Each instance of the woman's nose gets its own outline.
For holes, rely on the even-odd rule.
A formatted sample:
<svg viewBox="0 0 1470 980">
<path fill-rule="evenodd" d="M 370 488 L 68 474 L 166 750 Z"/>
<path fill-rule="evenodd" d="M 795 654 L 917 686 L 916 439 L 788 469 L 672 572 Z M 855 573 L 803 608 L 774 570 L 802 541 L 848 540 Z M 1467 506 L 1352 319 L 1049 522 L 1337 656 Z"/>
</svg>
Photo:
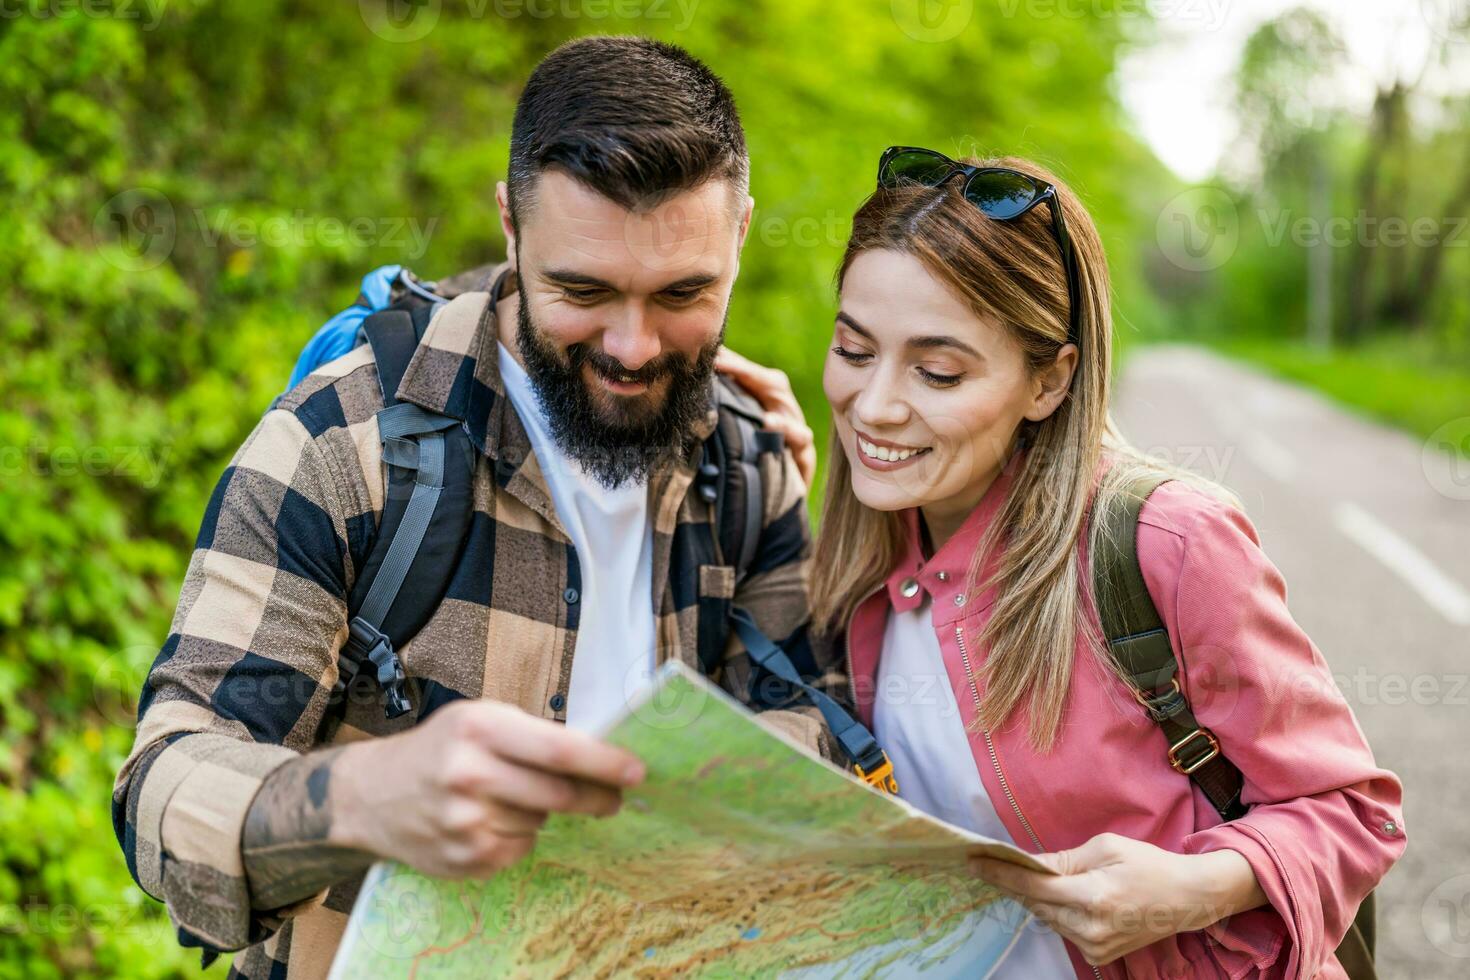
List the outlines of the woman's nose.
<svg viewBox="0 0 1470 980">
<path fill-rule="evenodd" d="M 861 425 L 872 428 L 901 426 L 909 422 L 910 410 L 890 372 L 880 371 L 873 375 L 870 382 L 861 389 L 854 402 L 854 419 Z"/>
</svg>

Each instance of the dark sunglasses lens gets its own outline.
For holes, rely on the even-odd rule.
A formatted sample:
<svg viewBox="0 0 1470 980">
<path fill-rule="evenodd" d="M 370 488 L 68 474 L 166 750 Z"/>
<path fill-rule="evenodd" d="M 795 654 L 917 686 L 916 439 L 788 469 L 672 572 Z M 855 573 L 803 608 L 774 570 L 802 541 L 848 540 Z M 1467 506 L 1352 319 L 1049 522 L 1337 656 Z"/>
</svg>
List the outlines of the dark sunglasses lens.
<svg viewBox="0 0 1470 980">
<path fill-rule="evenodd" d="M 880 184 L 886 188 L 896 187 L 901 183 L 912 182 L 927 186 L 937 185 L 952 168 L 950 162 L 935 154 L 923 151 L 906 151 L 895 155 L 885 164 L 880 175 Z"/>
<path fill-rule="evenodd" d="M 1036 196 L 1037 187 L 1031 179 L 1019 173 L 998 171 L 976 174 L 969 182 L 965 192 L 965 197 L 990 217 L 1001 220 L 1013 218 L 1023 212 Z"/>
</svg>

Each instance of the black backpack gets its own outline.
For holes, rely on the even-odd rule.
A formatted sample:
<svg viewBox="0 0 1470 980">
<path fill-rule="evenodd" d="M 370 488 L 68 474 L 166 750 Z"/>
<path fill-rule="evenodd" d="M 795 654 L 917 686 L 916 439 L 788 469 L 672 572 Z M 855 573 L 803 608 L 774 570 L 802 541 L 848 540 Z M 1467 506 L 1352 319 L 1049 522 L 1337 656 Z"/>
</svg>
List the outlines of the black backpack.
<svg viewBox="0 0 1470 980">
<path fill-rule="evenodd" d="M 395 718 L 411 711 L 402 664 L 396 652 L 424 628 L 446 593 L 472 518 L 472 481 L 477 451 L 460 421 L 396 399 L 397 389 L 436 308 L 447 300 L 435 292 L 435 284 L 421 282 L 403 272 L 399 298 L 363 319 L 358 342 L 371 345 L 385 407 L 377 414 L 388 477 L 383 511 L 362 569 L 349 596 L 349 638 L 339 652 L 339 673 L 329 701 L 329 720 L 344 711 L 350 688 L 354 701 L 369 697 L 376 686 L 386 717 Z M 763 429 L 760 406 L 722 380 L 717 383 L 718 424 L 703 448 L 694 488 L 714 509 L 720 550 L 740 581 L 753 565 L 762 528 L 764 496 L 759 457 L 785 449 L 782 434 Z M 748 612 L 735 607 L 725 616 L 701 616 L 697 656 L 706 675 L 719 668 L 730 629 L 736 629 L 753 661 L 751 690 L 762 670 L 782 680 L 794 700 L 803 696 L 818 708 L 859 776 L 882 790 L 895 791 L 889 761 L 867 728 L 825 693 L 810 686 L 785 651 L 763 635 Z"/>
<path fill-rule="evenodd" d="M 1197 722 L 1177 682 L 1178 665 L 1164 625 L 1149 594 L 1137 557 L 1137 524 L 1143 503 L 1167 478 L 1149 476 L 1127 487 L 1119 504 L 1102 515 L 1098 551 L 1094 558 L 1093 583 L 1107 645 L 1147 713 L 1162 729 L 1169 743 L 1168 760 L 1173 768 L 1195 781 L 1225 822 L 1237 818 L 1249 810 L 1241 801 L 1243 774 L 1222 753 L 1217 737 Z M 1353 923 L 1335 953 L 1351 980 L 1377 980 L 1374 958 L 1376 931 L 1374 896 L 1370 893 L 1362 902 Z"/>
</svg>

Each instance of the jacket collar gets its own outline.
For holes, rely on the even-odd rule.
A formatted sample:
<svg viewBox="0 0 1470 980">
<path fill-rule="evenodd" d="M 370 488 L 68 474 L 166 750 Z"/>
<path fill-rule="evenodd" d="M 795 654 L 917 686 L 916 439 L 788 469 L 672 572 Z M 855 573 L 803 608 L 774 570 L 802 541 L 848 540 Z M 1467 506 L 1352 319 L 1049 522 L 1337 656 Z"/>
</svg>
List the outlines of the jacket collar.
<svg viewBox="0 0 1470 980">
<path fill-rule="evenodd" d="M 993 589 L 984 589 L 979 596 L 970 593 L 967 581 L 972 558 L 1006 498 L 1024 457 L 1024 450 L 1017 449 L 957 531 L 928 560 L 924 560 L 918 507 L 901 512 L 905 538 L 904 551 L 885 583 L 887 597 L 895 611 L 909 611 L 922 605 L 927 598 L 935 601 L 935 622 L 983 609 L 992 598 Z"/>
</svg>

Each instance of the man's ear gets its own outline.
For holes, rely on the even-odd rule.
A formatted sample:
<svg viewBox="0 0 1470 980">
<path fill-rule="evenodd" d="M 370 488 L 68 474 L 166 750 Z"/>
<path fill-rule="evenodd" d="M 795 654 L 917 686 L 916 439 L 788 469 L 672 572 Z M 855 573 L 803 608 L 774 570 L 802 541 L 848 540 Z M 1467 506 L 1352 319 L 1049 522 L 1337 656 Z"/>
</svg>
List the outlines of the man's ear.
<svg viewBox="0 0 1470 980">
<path fill-rule="evenodd" d="M 1065 398 L 1080 358 L 1077 345 L 1068 343 L 1059 350 L 1054 361 L 1040 372 L 1035 379 L 1032 402 L 1025 414 L 1028 420 L 1039 422 L 1053 414 Z"/>
<path fill-rule="evenodd" d="M 744 205 L 743 213 L 740 223 L 739 241 L 737 248 L 737 252 L 743 251 L 753 219 L 754 197 L 747 196 Z"/>
<path fill-rule="evenodd" d="M 499 181 L 496 186 L 496 199 L 499 211 L 502 230 L 506 240 L 506 253 L 507 261 L 514 269 L 517 251 L 516 246 L 516 233 L 511 214 L 508 193 L 508 184 L 504 181 Z"/>
</svg>

